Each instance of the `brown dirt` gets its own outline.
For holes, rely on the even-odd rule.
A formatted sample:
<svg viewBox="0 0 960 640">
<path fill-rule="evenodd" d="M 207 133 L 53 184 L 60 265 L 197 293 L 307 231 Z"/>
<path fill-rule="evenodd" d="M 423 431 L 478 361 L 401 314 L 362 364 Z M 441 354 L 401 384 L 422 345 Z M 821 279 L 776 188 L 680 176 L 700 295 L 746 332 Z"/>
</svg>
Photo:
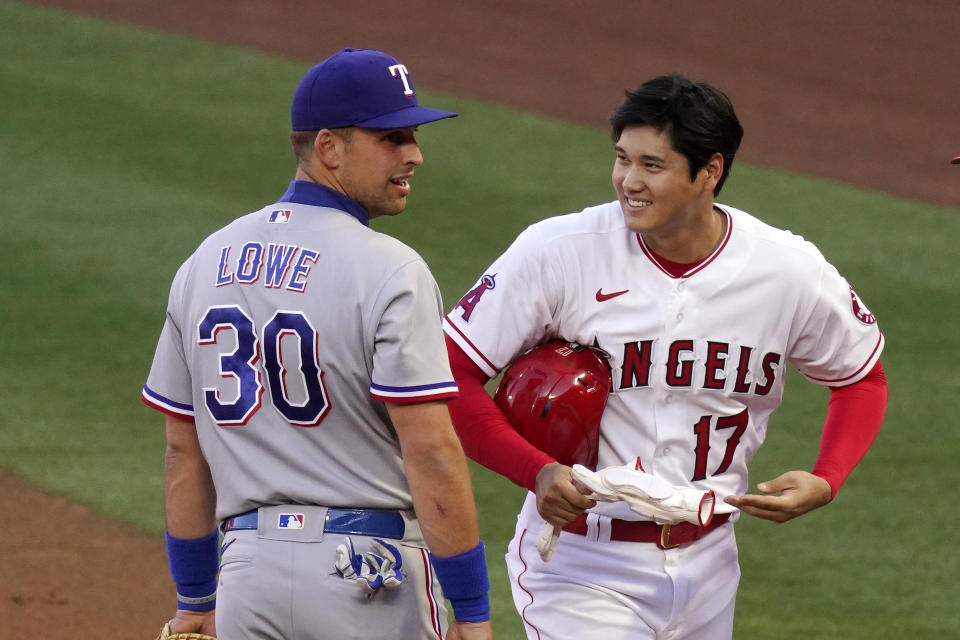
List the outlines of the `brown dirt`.
<svg viewBox="0 0 960 640">
<path fill-rule="evenodd" d="M 0 638 L 7 640 L 34 638 L 49 640 L 72 640 L 106 638 L 120 640 L 153 639 L 175 606 L 172 581 L 168 577 L 163 541 L 130 526 L 106 520 L 84 507 L 38 489 L 6 473 L 0 473 L 0 530 L 2 534 L 2 560 L 0 564 Z"/>
<path fill-rule="evenodd" d="M 623 91 L 658 73 L 680 71 L 720 86 L 732 97 L 747 133 L 739 156 L 744 162 L 786 169 L 931 203 L 960 207 L 960 169 L 948 161 L 960 152 L 958 124 L 960 37 L 960 13 L 952 0 L 906 3 L 890 0 L 779 2 L 744 0 L 734 3 L 628 0 L 586 3 L 579 0 L 408 0 L 400 4 L 378 0 L 167 0 L 160 2 L 117 0 L 37 0 L 38 4 L 134 23 L 313 62 L 347 45 L 385 49 L 406 63 L 420 86 L 600 127 Z M 97 629 L 118 629 L 117 638 L 151 638 L 173 607 L 162 541 L 134 529 L 100 519 L 89 511 L 0 473 L 0 521 L 5 551 L 0 573 L 0 638 L 42 636 L 50 640 L 98 637 Z"/>
</svg>

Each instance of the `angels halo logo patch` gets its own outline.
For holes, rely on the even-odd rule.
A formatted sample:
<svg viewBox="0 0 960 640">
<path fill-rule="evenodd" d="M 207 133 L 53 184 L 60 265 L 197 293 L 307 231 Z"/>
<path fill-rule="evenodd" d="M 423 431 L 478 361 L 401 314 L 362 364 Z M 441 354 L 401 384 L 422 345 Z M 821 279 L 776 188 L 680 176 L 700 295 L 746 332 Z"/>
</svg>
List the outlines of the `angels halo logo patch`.
<svg viewBox="0 0 960 640">
<path fill-rule="evenodd" d="M 855 315 L 860 322 L 866 325 L 871 325 L 876 323 L 876 318 L 870 311 L 851 287 L 850 289 L 852 305 L 852 309 Z"/>
</svg>

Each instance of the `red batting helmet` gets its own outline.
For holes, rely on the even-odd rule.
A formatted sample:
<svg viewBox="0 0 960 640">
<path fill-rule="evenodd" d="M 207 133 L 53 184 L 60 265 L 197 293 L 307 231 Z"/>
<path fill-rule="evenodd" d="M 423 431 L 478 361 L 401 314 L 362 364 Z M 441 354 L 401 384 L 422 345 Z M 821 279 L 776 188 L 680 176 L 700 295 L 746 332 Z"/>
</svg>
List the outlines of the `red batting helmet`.
<svg viewBox="0 0 960 640">
<path fill-rule="evenodd" d="M 530 443 L 563 464 L 571 467 L 576 462 L 595 470 L 598 454 L 600 421 L 612 384 L 610 369 L 601 350 L 561 340 L 553 340 L 531 350 L 517 358 L 506 371 L 495 393 L 494 400 L 514 429 Z"/>
</svg>

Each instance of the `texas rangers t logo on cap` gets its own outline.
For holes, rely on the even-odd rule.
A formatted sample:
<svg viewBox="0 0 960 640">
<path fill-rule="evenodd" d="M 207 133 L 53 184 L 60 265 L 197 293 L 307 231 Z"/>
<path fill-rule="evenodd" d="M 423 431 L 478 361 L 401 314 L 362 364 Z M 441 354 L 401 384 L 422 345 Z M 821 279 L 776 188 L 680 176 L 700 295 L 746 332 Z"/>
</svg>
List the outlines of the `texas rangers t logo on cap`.
<svg viewBox="0 0 960 640">
<path fill-rule="evenodd" d="M 398 64 L 387 67 L 393 77 L 397 77 L 399 74 L 404 86 L 404 95 L 408 96 L 412 96 L 414 93 L 407 79 L 408 72 L 406 68 L 403 64 Z"/>
</svg>

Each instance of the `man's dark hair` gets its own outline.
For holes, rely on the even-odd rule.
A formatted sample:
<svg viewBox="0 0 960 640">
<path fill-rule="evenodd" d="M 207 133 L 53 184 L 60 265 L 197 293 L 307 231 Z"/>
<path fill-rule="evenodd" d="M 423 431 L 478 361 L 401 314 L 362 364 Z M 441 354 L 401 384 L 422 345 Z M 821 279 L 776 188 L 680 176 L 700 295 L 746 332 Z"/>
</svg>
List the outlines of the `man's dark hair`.
<svg viewBox="0 0 960 640">
<path fill-rule="evenodd" d="M 688 159 L 692 181 L 715 153 L 720 153 L 724 161 L 723 173 L 714 190 L 714 195 L 718 195 L 728 175 L 743 135 L 743 131 L 729 98 L 721 91 L 703 82 L 693 82 L 681 74 L 670 74 L 651 79 L 635 90 L 626 92 L 626 98 L 609 117 L 614 141 L 618 141 L 624 129 L 631 126 L 650 126 L 667 136 L 673 149 Z"/>
<path fill-rule="evenodd" d="M 320 130 L 308 130 L 306 131 L 293 131 L 290 135 L 290 139 L 294 155 L 296 159 L 298 166 L 306 163 L 312 150 L 314 142 Z"/>
</svg>

